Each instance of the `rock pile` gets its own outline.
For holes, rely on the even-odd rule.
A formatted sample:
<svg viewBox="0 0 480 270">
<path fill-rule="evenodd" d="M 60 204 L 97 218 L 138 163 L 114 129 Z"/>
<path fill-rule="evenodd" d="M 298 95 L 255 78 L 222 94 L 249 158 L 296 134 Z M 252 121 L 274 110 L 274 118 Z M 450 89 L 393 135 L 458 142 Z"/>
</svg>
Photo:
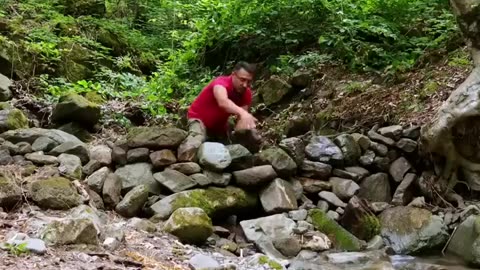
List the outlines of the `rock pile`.
<svg viewBox="0 0 480 270">
<path fill-rule="evenodd" d="M 447 226 L 458 221 L 451 218 L 447 223 L 443 214 L 434 215 L 417 204 L 422 178 L 416 170 L 419 128 L 404 129 L 399 125 L 370 130 L 367 134 L 342 134 L 335 137 L 317 136 L 291 137 L 274 146 L 254 154 L 241 144 L 225 145 L 214 142 L 205 142 L 200 133 L 192 135 L 178 128 L 144 127 L 132 128 L 126 138 L 102 145 L 89 146 L 74 136 L 59 130 L 34 128 L 9 130 L 1 134 L 0 165 L 19 165 L 17 173 L 22 175 L 21 181 L 5 172 L 0 180 L 0 207 L 9 209 L 27 199 L 46 209 L 78 209 L 88 203 L 92 209 L 113 210 L 125 218 L 148 217 L 155 222 L 164 221 L 163 230 L 175 235 L 184 243 L 197 244 L 210 243 L 234 254 L 243 256 L 255 254 L 258 250 L 290 269 L 299 269 L 318 260 L 319 252 L 331 250 L 355 252 L 382 248 L 386 244 L 399 254 L 409 254 L 443 246 L 448 239 Z M 42 237 L 48 244 L 97 243 L 101 240 L 107 248 L 114 248 L 123 238 L 106 233 L 100 222 L 88 215 L 92 210 L 84 209 L 70 218 L 51 222 L 42 233 Z M 236 218 L 252 213 L 256 218 L 236 221 Z M 217 220 L 228 220 L 219 226 L 214 226 Z M 26 193 L 19 185 L 27 187 Z"/>
</svg>

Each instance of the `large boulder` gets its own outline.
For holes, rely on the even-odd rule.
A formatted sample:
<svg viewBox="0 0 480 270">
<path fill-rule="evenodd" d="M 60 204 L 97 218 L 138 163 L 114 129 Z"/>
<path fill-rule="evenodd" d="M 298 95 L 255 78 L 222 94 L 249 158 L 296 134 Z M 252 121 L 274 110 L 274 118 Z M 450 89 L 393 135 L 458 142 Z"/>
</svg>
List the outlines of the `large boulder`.
<svg viewBox="0 0 480 270">
<path fill-rule="evenodd" d="M 77 156 L 69 154 L 59 154 L 58 159 L 60 164 L 58 168 L 58 169 L 60 173 L 73 178 L 76 179 L 82 179 L 82 164 L 81 159 Z"/>
<path fill-rule="evenodd" d="M 74 121 L 75 122 L 80 123 L 88 127 L 94 126 L 99 121 L 101 114 L 100 110 L 100 106 L 77 94 L 71 93 L 61 97 L 58 103 L 53 110 L 51 117 L 51 121 L 57 123 L 66 123 Z"/>
<path fill-rule="evenodd" d="M 246 191 L 236 187 L 229 186 L 225 188 L 214 187 L 210 187 L 206 189 L 195 189 L 173 194 L 162 199 L 151 206 L 152 211 L 160 218 L 165 219 L 169 217 L 174 210 L 185 207 L 197 207 L 201 208 L 210 216 L 214 216 L 218 214 L 230 213 L 243 210 L 247 211 L 257 206 L 258 202 L 258 198 L 256 194 L 247 192 Z"/>
<path fill-rule="evenodd" d="M 230 145 L 225 146 L 228 150 L 230 154 L 232 161 L 229 167 L 228 168 L 232 170 L 239 170 L 246 169 L 250 168 L 254 166 L 254 160 L 253 156 L 249 150 L 247 148 L 240 144 L 234 144 Z"/>
<path fill-rule="evenodd" d="M 318 209 L 313 209 L 315 210 L 310 210 L 309 215 L 312 220 L 312 223 L 317 230 L 329 236 L 335 247 L 340 250 L 349 251 L 357 251 L 361 249 L 362 245 L 359 239 L 346 230 L 335 221 L 327 216 L 327 214 Z"/>
<path fill-rule="evenodd" d="M 154 179 L 163 186 L 169 189 L 172 193 L 180 192 L 185 190 L 190 189 L 198 184 L 190 177 L 178 171 L 169 169 L 165 169 L 164 171 L 157 173 L 153 174 Z"/>
<path fill-rule="evenodd" d="M 183 130 L 176 128 L 165 128 L 157 126 L 151 127 L 135 127 L 130 130 L 127 136 L 127 143 L 130 148 L 136 148 L 145 147 L 151 149 L 165 149 L 163 148 L 173 149 L 177 148 L 187 136 L 187 132 Z"/>
<path fill-rule="evenodd" d="M 13 143 L 26 142 L 30 143 L 34 149 L 33 145 L 36 140 L 42 137 L 45 137 L 49 139 L 49 144 L 55 143 L 57 145 L 70 141 L 79 143 L 84 144 L 78 138 L 70 134 L 60 130 L 55 129 L 31 128 L 22 129 L 10 130 L 3 133 L 0 136 L 2 138 Z M 47 149 L 38 149 L 44 151 Z"/>
<path fill-rule="evenodd" d="M 78 193 L 75 187 L 68 179 L 61 177 L 54 177 L 44 180 L 38 180 L 31 183 L 30 188 L 30 195 L 35 202 L 42 208 L 63 210 L 71 208 L 79 205 L 83 203 L 82 198 Z"/>
<path fill-rule="evenodd" d="M 0 74 L 0 101 L 6 101 L 10 99 L 11 99 L 12 95 L 10 88 L 12 85 L 13 84 L 11 80 L 7 77 L 2 74 Z"/>
<path fill-rule="evenodd" d="M 28 119 L 25 115 L 21 110 L 12 108 L 13 109 L 6 109 L 0 110 L 0 132 L 4 132 L 10 130 L 21 129 L 28 128 L 29 124 Z"/>
<path fill-rule="evenodd" d="M 277 77 L 273 77 L 259 87 L 258 92 L 261 96 L 265 105 L 269 106 L 277 103 L 283 99 L 292 89 L 292 88 L 288 83 L 281 79 Z"/>
<path fill-rule="evenodd" d="M 390 183 L 387 174 L 383 173 L 378 173 L 367 177 L 361 182 L 360 186 L 360 190 L 358 194 L 359 197 L 369 200 L 371 202 L 385 202 L 390 203 L 391 199 L 392 199 Z"/>
<path fill-rule="evenodd" d="M 380 215 L 381 227 L 381 235 L 389 246 L 398 254 L 413 254 L 434 249 L 443 246 L 448 239 L 447 228 L 442 218 L 431 213 L 428 210 L 414 207 L 406 207 L 400 206 L 387 209 Z"/>
<path fill-rule="evenodd" d="M 133 164 L 129 164 L 119 168 L 115 172 L 115 173 L 122 183 L 122 192 L 125 193 L 129 191 L 133 188 L 139 185 L 144 184 L 148 186 L 149 192 L 156 195 L 160 194 L 161 188 L 160 184 L 154 179 L 152 171 L 152 165 L 148 163 L 137 163 Z"/>
<path fill-rule="evenodd" d="M 285 151 L 280 148 L 276 147 L 272 147 L 261 152 L 259 155 L 260 162 L 272 165 L 272 166 L 280 177 L 287 178 L 294 175 L 297 169 L 297 164 Z"/>
<path fill-rule="evenodd" d="M 198 151 L 198 155 L 199 163 L 204 166 L 212 170 L 216 171 L 220 171 L 225 169 L 231 164 L 232 160 L 231 156 L 229 151 L 223 144 L 215 142 L 204 142 L 200 147 Z"/>
<path fill-rule="evenodd" d="M 453 235 L 447 249 L 447 253 L 453 254 L 458 256 L 462 258 L 467 262 L 480 267 L 480 216 L 476 215 L 470 215 L 466 220 L 461 223 Z"/>
<path fill-rule="evenodd" d="M 0 177 L 0 207 L 5 208 L 10 208 L 14 206 L 22 201 L 22 191 L 20 187 L 12 180 L 8 178 L 4 177 Z"/>
<path fill-rule="evenodd" d="M 344 162 L 344 157 L 342 152 L 340 148 L 332 141 L 328 138 L 324 136 L 313 136 L 310 140 L 305 149 L 306 156 L 313 161 L 317 161 L 329 164 L 333 166 L 343 166 Z"/>
<path fill-rule="evenodd" d="M 194 207 L 190 207 L 188 208 L 180 208 L 174 211 L 170 217 L 166 222 L 163 228 L 166 232 L 170 233 L 178 237 L 180 241 L 184 243 L 195 244 L 201 244 L 205 242 L 207 238 L 211 236 L 213 232 L 213 227 L 212 222 L 210 218 L 205 212 L 202 208 Z"/>
<path fill-rule="evenodd" d="M 133 217 L 140 212 L 143 206 L 148 199 L 148 195 L 149 193 L 147 185 L 139 185 L 128 192 L 121 201 L 117 204 L 115 209 L 117 213 L 123 216 L 128 218 Z"/>
</svg>

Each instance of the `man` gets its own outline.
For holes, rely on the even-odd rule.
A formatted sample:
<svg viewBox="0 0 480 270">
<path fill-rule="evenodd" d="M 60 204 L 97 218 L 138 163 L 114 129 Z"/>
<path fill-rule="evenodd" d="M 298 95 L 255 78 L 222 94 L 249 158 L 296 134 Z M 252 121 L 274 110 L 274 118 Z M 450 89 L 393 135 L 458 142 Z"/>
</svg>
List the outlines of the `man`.
<svg viewBox="0 0 480 270">
<path fill-rule="evenodd" d="M 222 141 L 230 137 L 230 128 L 228 123 L 229 117 L 233 115 L 237 117 L 237 123 L 234 129 L 237 131 L 245 132 L 245 130 L 250 130 L 256 134 L 255 130 L 257 119 L 251 115 L 248 111 L 252 101 L 252 92 L 250 87 L 252 82 L 255 71 L 255 67 L 245 62 L 239 62 L 234 68 L 233 72 L 227 76 L 221 76 L 216 78 L 206 86 L 190 106 L 188 113 L 189 121 L 200 121 L 206 129 L 207 136 L 211 139 L 218 139 Z"/>
</svg>

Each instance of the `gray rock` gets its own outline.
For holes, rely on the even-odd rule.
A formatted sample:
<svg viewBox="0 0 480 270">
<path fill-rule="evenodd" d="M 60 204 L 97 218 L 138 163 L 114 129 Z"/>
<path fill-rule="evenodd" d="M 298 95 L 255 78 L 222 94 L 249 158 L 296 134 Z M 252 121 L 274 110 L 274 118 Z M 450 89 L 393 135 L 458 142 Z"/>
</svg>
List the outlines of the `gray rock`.
<svg viewBox="0 0 480 270">
<path fill-rule="evenodd" d="M 25 155 L 25 158 L 30 161 L 31 161 L 35 164 L 42 165 L 56 165 L 59 163 L 58 158 L 54 156 L 46 155 L 42 152 L 33 152 L 35 153 L 30 153 Z"/>
<path fill-rule="evenodd" d="M 211 170 L 220 171 L 228 167 L 232 161 L 229 151 L 223 144 L 214 142 L 204 142 L 200 147 L 198 151 L 198 155 L 199 163 L 204 166 L 211 169 Z"/>
<path fill-rule="evenodd" d="M 453 254 L 462 258 L 467 262 L 472 264 L 478 266 L 480 265 L 480 234 L 479 230 L 478 225 L 480 221 L 480 216 L 476 215 L 471 215 L 458 226 L 456 231 L 452 237 L 447 249 L 447 254 Z"/>
<path fill-rule="evenodd" d="M 296 163 L 298 167 L 302 165 L 304 158 L 305 160 L 305 145 L 301 139 L 296 137 L 289 137 L 291 138 L 284 139 L 279 143 L 279 147 L 285 151 Z"/>
<path fill-rule="evenodd" d="M 383 136 L 388 137 L 394 140 L 398 140 L 402 136 L 403 130 L 402 126 L 398 125 L 393 125 L 391 126 L 383 127 L 379 129 L 378 128 L 378 133 L 379 133 Z"/>
<path fill-rule="evenodd" d="M 319 200 L 317 204 L 317 208 L 321 210 L 321 211 L 326 213 L 326 211 L 327 213 L 329 209 L 329 205 L 328 202 L 321 200 Z"/>
<path fill-rule="evenodd" d="M 179 161 L 184 162 L 194 162 L 197 158 L 197 154 L 198 150 L 202 144 L 206 139 L 206 129 L 204 125 L 199 121 L 189 121 L 188 130 L 188 135 L 181 143 L 177 149 L 177 156 Z"/>
<path fill-rule="evenodd" d="M 128 147 L 133 148 L 139 148 L 143 147 L 151 149 L 174 149 L 178 147 L 184 140 L 187 136 L 187 132 L 183 130 L 176 128 L 167 128 L 159 126 L 152 126 L 150 127 L 137 127 L 131 128 L 127 136 L 127 141 Z"/>
<path fill-rule="evenodd" d="M 328 178 L 331 174 L 332 170 L 332 166 L 324 163 L 311 161 L 305 159 L 300 168 L 301 175 L 307 177 L 322 179 L 328 179 Z"/>
<path fill-rule="evenodd" d="M 305 151 L 306 155 L 309 159 L 313 161 L 317 161 L 329 164 L 335 166 L 343 166 L 343 158 L 344 160 L 343 154 L 340 148 L 336 145 L 328 138 L 324 136 L 315 136 L 311 138 L 311 139 L 308 145 L 306 146 Z"/>
<path fill-rule="evenodd" d="M 166 169 L 162 172 L 156 173 L 153 176 L 154 179 L 163 186 L 167 188 L 172 192 L 176 193 L 195 187 L 197 184 L 192 178 L 174 170 Z"/>
<path fill-rule="evenodd" d="M 26 129 L 22 129 L 10 130 L 1 134 L 0 133 L 0 137 L 4 139 L 13 143 L 23 142 L 27 142 L 33 144 L 38 138 L 43 137 L 47 137 L 53 141 L 58 145 L 59 145 L 65 142 L 71 142 L 83 144 L 78 138 L 72 135 L 57 129 L 28 128 Z M 42 151 L 48 151 L 47 149 Z"/>
<path fill-rule="evenodd" d="M 15 153 L 22 155 L 33 152 L 33 150 L 31 144 L 27 142 L 20 142 L 16 144 L 17 148 L 17 152 Z"/>
<path fill-rule="evenodd" d="M 106 208 L 114 209 L 116 205 L 120 202 L 121 197 L 122 185 L 122 181 L 117 175 L 113 173 L 109 173 L 105 179 L 103 186 L 102 192 L 104 203 Z"/>
<path fill-rule="evenodd" d="M 279 77 L 273 76 L 264 83 L 258 88 L 258 92 L 266 106 L 270 106 L 279 102 L 288 94 L 292 91 L 291 85 L 290 85 Z"/>
<path fill-rule="evenodd" d="M 387 156 L 389 150 L 387 146 L 380 143 L 372 142 L 370 146 L 370 149 L 374 151 L 378 156 L 383 156 L 383 157 Z"/>
<path fill-rule="evenodd" d="M 355 140 L 350 134 L 343 134 L 338 136 L 334 139 L 334 143 L 340 148 L 343 154 L 344 160 L 344 164 L 348 166 L 351 166 L 356 164 L 362 153 L 360 147 Z"/>
<path fill-rule="evenodd" d="M 260 196 L 260 200 L 264 210 L 268 213 L 277 213 L 297 209 L 298 207 L 295 195 L 293 188 L 287 181 L 277 178 L 269 184 L 266 188 L 261 191 Z"/>
<path fill-rule="evenodd" d="M 332 175 L 338 177 L 346 179 L 350 179 L 355 181 L 356 182 L 357 182 L 363 178 L 362 175 L 352 172 L 345 170 L 338 169 L 334 169 L 332 172 Z"/>
<path fill-rule="evenodd" d="M 240 144 L 233 144 L 231 145 L 227 145 L 226 147 L 228 150 L 230 154 L 232 161 L 229 167 L 230 169 L 235 170 L 241 170 L 253 167 L 254 165 L 254 160 L 253 156 L 249 150 L 247 148 Z"/>
<path fill-rule="evenodd" d="M 373 165 L 373 169 L 375 170 L 375 169 L 382 172 L 388 172 L 388 171 L 390 167 L 390 162 L 391 160 L 387 157 L 377 157 L 379 156 L 375 157 Z"/>
<path fill-rule="evenodd" d="M 32 150 L 35 152 L 42 151 L 47 152 L 51 150 L 55 147 L 59 145 L 59 143 L 49 137 L 39 137 L 33 142 L 32 146 Z"/>
<path fill-rule="evenodd" d="M 112 149 L 112 162 L 115 164 L 119 165 L 123 165 L 127 164 L 127 151 L 121 147 L 115 146 Z"/>
<path fill-rule="evenodd" d="M 273 147 L 262 151 L 259 155 L 259 160 L 264 164 L 270 164 L 275 170 L 280 177 L 287 178 L 294 175 L 297 169 L 296 163 L 285 151 L 277 147 Z"/>
<path fill-rule="evenodd" d="M 126 227 L 125 222 L 119 222 L 115 223 L 112 223 L 105 226 L 104 227 L 104 231 L 102 235 L 102 238 L 106 239 L 107 238 L 113 238 L 119 241 L 119 242 L 123 242 L 125 239 L 125 229 L 124 231 L 125 225 Z"/>
<path fill-rule="evenodd" d="M 203 186 L 207 186 L 211 184 L 212 183 L 211 179 L 210 179 L 205 175 L 201 173 L 197 173 L 189 176 L 199 185 L 203 187 Z"/>
<path fill-rule="evenodd" d="M 22 202 L 22 191 L 20 187 L 15 183 L 15 181 L 9 178 L 5 177 L 0 177 L 0 207 L 7 209 L 9 209 Z"/>
<path fill-rule="evenodd" d="M 371 140 L 384 144 L 388 146 L 393 146 L 395 145 L 395 141 L 393 139 L 383 136 L 372 130 L 370 130 L 367 135 Z"/>
<path fill-rule="evenodd" d="M 167 149 L 163 149 L 165 150 L 156 151 L 150 154 L 150 159 L 152 163 L 155 168 L 163 168 L 170 165 L 175 163 L 177 160 L 174 153 L 171 150 Z"/>
<path fill-rule="evenodd" d="M 58 168 L 59 172 L 64 175 L 68 176 L 75 179 L 82 179 L 82 163 L 79 157 L 75 156 L 76 155 L 64 154 L 60 154 L 58 157 L 60 164 Z"/>
<path fill-rule="evenodd" d="M 12 164 L 14 161 L 8 149 L 3 149 L 1 150 L 0 151 L 0 165 L 5 165 Z"/>
<path fill-rule="evenodd" d="M 345 212 L 346 211 L 342 208 L 338 207 L 335 211 L 336 212 L 340 215 L 343 215 Z"/>
<path fill-rule="evenodd" d="M 314 226 L 308 222 L 301 220 L 297 222 L 297 227 L 294 229 L 294 233 L 299 234 L 301 235 L 306 233 L 306 232 L 314 230 Z"/>
<path fill-rule="evenodd" d="M 298 179 L 294 178 L 290 178 L 292 179 L 289 181 L 292 186 L 293 190 L 294 190 L 296 199 L 298 200 L 302 197 L 303 193 L 304 192 L 303 187 L 301 183 Z"/>
<path fill-rule="evenodd" d="M 375 152 L 371 150 L 367 150 L 359 159 L 359 163 L 364 166 L 369 166 L 373 164 L 376 156 L 375 157 Z"/>
<path fill-rule="evenodd" d="M 332 189 L 332 186 L 330 182 L 326 181 L 319 180 L 301 177 L 297 177 L 296 179 L 300 182 L 302 186 L 305 193 L 317 193 L 321 191 L 330 190 Z"/>
<path fill-rule="evenodd" d="M 127 193 L 121 201 L 117 204 L 115 208 L 116 212 L 123 216 L 128 218 L 137 215 L 141 211 L 142 207 L 148 199 L 148 193 L 149 193 L 147 185 L 139 185 L 134 188 Z"/>
<path fill-rule="evenodd" d="M 86 179 L 88 185 L 91 189 L 100 194 L 102 194 L 103 186 L 106 179 L 109 174 L 113 172 L 107 167 L 102 167 L 102 168 L 96 171 L 88 177 Z"/>
<path fill-rule="evenodd" d="M 332 177 L 328 180 L 332 185 L 332 191 L 338 198 L 346 200 L 350 199 L 350 198 L 358 193 L 360 189 L 360 187 L 358 184 L 351 180 L 336 177 Z"/>
<path fill-rule="evenodd" d="M 370 175 L 370 172 L 366 169 L 362 167 L 346 167 L 345 170 L 346 171 L 360 176 L 359 180 L 360 180 Z"/>
<path fill-rule="evenodd" d="M 89 196 L 90 202 L 90 206 L 91 204 L 94 208 L 104 210 L 105 208 L 105 206 L 102 197 L 96 192 L 90 189 L 87 190 Z"/>
<path fill-rule="evenodd" d="M 228 186 L 231 180 L 232 176 L 230 173 L 219 173 L 207 170 L 205 170 L 204 173 L 205 176 L 210 179 L 210 182 L 215 185 L 220 186 L 224 186 L 222 187 Z"/>
<path fill-rule="evenodd" d="M 19 149 L 18 145 L 12 143 L 8 141 L 5 141 L 1 144 L 0 149 L 7 149 L 11 155 L 12 153 L 13 155 L 18 154 L 19 150 Z M 22 143 L 21 141 L 20 143 Z"/>
<path fill-rule="evenodd" d="M 99 145 L 92 147 L 89 152 L 90 161 L 94 160 L 98 161 L 101 165 L 108 165 L 112 164 L 112 149 L 109 147 L 105 145 Z"/>
<path fill-rule="evenodd" d="M 109 237 L 105 239 L 102 245 L 106 250 L 113 251 L 117 249 L 121 244 L 121 242 L 116 239 L 112 237 Z"/>
<path fill-rule="evenodd" d="M 149 153 L 150 153 L 148 148 L 135 148 L 127 151 L 127 163 L 137 163 L 148 162 L 150 161 L 149 157 Z"/>
<path fill-rule="evenodd" d="M 135 217 L 130 219 L 129 220 L 126 226 L 126 227 L 136 229 L 134 230 L 149 232 L 149 233 L 153 233 L 156 231 L 156 227 L 155 224 L 148 220 Z"/>
<path fill-rule="evenodd" d="M 340 200 L 334 193 L 326 191 L 322 191 L 318 194 L 320 198 L 337 207 L 341 207 L 344 208 L 348 205 L 347 204 Z"/>
<path fill-rule="evenodd" d="M 251 168 L 233 172 L 233 176 L 236 182 L 240 186 L 252 186 L 259 185 L 270 182 L 277 177 L 277 174 L 271 165 L 263 165 L 261 166 L 256 166 Z"/>
<path fill-rule="evenodd" d="M 381 224 L 382 225 L 381 234 L 387 245 L 391 247 L 398 254 L 412 254 L 441 247 L 445 244 L 448 238 L 447 228 L 442 219 L 438 216 L 433 215 L 428 210 L 412 207 L 406 207 L 400 206 L 385 210 L 380 216 Z"/>
<path fill-rule="evenodd" d="M 373 237 L 367 244 L 366 250 L 378 250 L 384 247 L 384 243 L 383 238 L 379 235 L 377 235 Z"/>
<path fill-rule="evenodd" d="M 2 74 L 0 74 L 0 101 L 7 101 L 11 99 L 12 97 L 12 93 L 10 89 L 13 85 L 13 82 L 7 77 Z"/>
<path fill-rule="evenodd" d="M 417 177 L 415 174 L 409 173 L 408 173 L 397 188 L 393 196 L 391 203 L 393 205 L 404 205 L 408 204 L 413 197 L 412 190 L 408 190 Z"/>
<path fill-rule="evenodd" d="M 178 163 L 170 165 L 168 168 L 174 170 L 178 171 L 186 175 L 191 175 L 199 173 L 202 171 L 201 166 L 194 162 L 185 162 L 183 163 Z"/>
<path fill-rule="evenodd" d="M 370 205 L 373 212 L 377 214 L 380 213 L 389 208 L 392 207 L 389 203 L 385 202 L 372 202 Z"/>
<path fill-rule="evenodd" d="M 41 239 L 45 241 L 48 245 L 58 245 L 81 244 L 88 244 L 97 245 L 99 241 L 98 236 L 99 233 L 96 228 L 94 223 L 91 219 L 87 218 L 63 218 L 65 219 L 55 220 L 48 224 L 45 228 L 41 233 Z"/>
<path fill-rule="evenodd" d="M 297 256 L 297 255 L 300 251 L 302 247 L 299 240 L 295 237 L 291 236 L 290 237 L 278 238 L 273 239 L 272 244 L 273 242 L 274 247 L 279 251 L 285 256 L 290 258 L 293 257 Z"/>
<path fill-rule="evenodd" d="M 421 126 L 411 126 L 411 127 L 404 129 L 402 133 L 403 137 L 409 138 L 410 139 L 417 140 L 420 136 L 420 132 Z"/>
<path fill-rule="evenodd" d="M 190 258 L 188 262 L 190 266 L 193 270 L 195 270 L 216 269 L 220 267 L 220 264 L 216 260 L 209 256 L 204 255 L 199 253 Z"/>
<path fill-rule="evenodd" d="M 370 146 L 372 142 L 371 141 L 368 137 L 362 134 L 358 133 L 354 133 L 350 135 L 353 137 L 353 138 L 363 151 L 366 151 Z"/>
<path fill-rule="evenodd" d="M 358 197 L 366 199 L 372 202 L 383 202 L 390 203 L 391 199 L 391 190 L 388 175 L 384 173 L 378 173 L 370 176 L 366 178 L 361 182 L 360 186 L 360 190 L 358 194 Z"/>
<path fill-rule="evenodd" d="M 207 238 L 211 236 L 213 232 L 213 228 L 212 223 L 209 217 L 202 208 L 195 207 L 191 207 L 189 208 L 180 208 L 174 211 L 171 216 L 166 222 L 164 226 L 165 231 L 172 234 L 176 236 L 184 243 L 197 244 L 201 244 L 205 242 Z"/>
<path fill-rule="evenodd" d="M 60 177 L 54 177 L 44 180 L 38 180 L 30 184 L 30 194 L 32 198 L 40 207 L 50 209 L 56 209 L 63 210 L 71 208 L 79 205 L 83 203 L 81 196 L 77 192 L 76 188 L 68 179 Z"/>
<path fill-rule="evenodd" d="M 396 145 L 397 147 L 405 152 L 410 153 L 414 152 L 417 148 L 417 142 L 414 141 L 414 140 L 406 138 L 403 138 L 398 141 L 397 141 Z"/>
<path fill-rule="evenodd" d="M 301 209 L 299 210 L 290 211 L 289 213 L 289 217 L 294 220 L 297 221 L 301 221 L 306 220 L 308 213 L 308 211 L 304 209 Z"/>
<path fill-rule="evenodd" d="M 305 234 L 304 235 L 304 242 L 302 246 L 302 248 L 314 251 L 322 251 L 330 249 L 332 244 L 329 238 L 324 234 L 320 232 L 316 231 L 312 231 Z"/>
<path fill-rule="evenodd" d="M 93 174 L 95 171 L 99 170 L 102 166 L 102 164 L 97 160 L 90 160 L 88 163 L 83 166 L 82 171 L 85 176 L 89 176 Z"/>
<path fill-rule="evenodd" d="M 327 216 L 333 220 L 334 220 L 338 221 L 340 217 L 339 213 L 335 211 L 330 210 L 327 212 Z"/>
<path fill-rule="evenodd" d="M 99 121 L 101 114 L 100 110 L 100 106 L 88 100 L 84 97 L 80 95 L 73 93 L 68 93 L 60 97 L 59 102 L 55 106 L 52 112 L 51 117 L 51 121 L 55 123 L 59 123 L 74 122 L 80 123 L 89 127 L 93 126 Z"/>
<path fill-rule="evenodd" d="M 404 178 L 405 174 L 412 168 L 411 164 L 403 157 L 401 157 L 396 160 L 390 165 L 389 171 L 391 175 L 396 182 L 401 182 Z"/>
<path fill-rule="evenodd" d="M 84 143 L 80 142 L 70 141 L 68 141 L 63 143 L 52 149 L 49 153 L 51 155 L 57 156 L 63 153 L 68 154 L 76 155 L 77 156 L 81 159 L 82 163 L 82 164 L 86 164 L 89 160 L 89 154 L 87 149 Z"/>
<path fill-rule="evenodd" d="M 143 184 L 147 185 L 150 193 L 156 195 L 160 194 L 161 190 L 161 186 L 154 178 L 152 172 L 152 165 L 148 163 L 136 163 L 132 164 L 128 164 L 123 167 L 118 168 L 115 173 L 120 179 L 122 183 L 122 191 L 124 194 L 136 186 Z"/>
</svg>

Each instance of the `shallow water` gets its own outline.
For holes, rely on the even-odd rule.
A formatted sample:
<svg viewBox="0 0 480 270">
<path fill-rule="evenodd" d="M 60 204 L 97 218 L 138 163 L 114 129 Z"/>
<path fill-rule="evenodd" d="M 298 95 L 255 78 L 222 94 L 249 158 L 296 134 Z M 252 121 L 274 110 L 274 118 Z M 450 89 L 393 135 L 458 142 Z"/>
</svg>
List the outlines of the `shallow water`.
<svg viewBox="0 0 480 270">
<path fill-rule="evenodd" d="M 430 265 L 441 266 L 449 270 L 469 270 L 480 269 L 480 268 L 473 268 L 466 265 L 462 259 L 457 257 L 448 255 L 446 256 L 432 256 L 416 257 L 404 255 L 394 255 L 390 257 L 391 261 L 395 269 L 400 269 L 404 266 L 411 264 L 415 264 L 421 267 L 415 268 L 421 270 L 434 269 L 436 268 L 429 268 L 426 266 Z M 425 266 L 424 268 L 420 266 Z"/>
</svg>

